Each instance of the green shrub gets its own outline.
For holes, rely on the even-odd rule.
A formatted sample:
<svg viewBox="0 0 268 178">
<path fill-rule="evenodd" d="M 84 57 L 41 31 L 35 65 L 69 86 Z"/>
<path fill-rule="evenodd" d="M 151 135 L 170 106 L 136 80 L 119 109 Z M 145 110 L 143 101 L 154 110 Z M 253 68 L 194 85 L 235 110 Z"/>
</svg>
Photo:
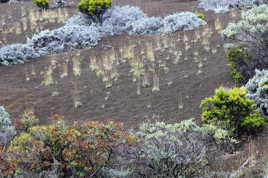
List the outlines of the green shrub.
<svg viewBox="0 0 268 178">
<path fill-rule="evenodd" d="M 256 107 L 251 100 L 246 97 L 247 91 L 243 88 L 234 88 L 230 90 L 226 90 L 222 88 L 216 89 L 215 96 L 206 98 L 201 101 L 201 107 L 202 111 L 201 115 L 201 119 L 203 122 L 215 125 L 227 130 L 232 134 L 237 134 L 241 132 L 247 131 L 252 132 L 256 131 L 260 127 L 264 126 L 265 122 L 264 118 L 256 111 Z"/>
<path fill-rule="evenodd" d="M 26 131 L 33 126 L 39 124 L 39 120 L 31 110 L 26 110 L 28 111 L 23 112 L 20 118 L 16 120 L 15 125 L 16 129 L 22 131 Z"/>
<path fill-rule="evenodd" d="M 48 9 L 49 8 L 49 4 L 48 0 L 32 0 L 34 4 L 36 4 L 39 8 L 44 9 Z"/>
<path fill-rule="evenodd" d="M 77 7 L 79 11 L 83 13 L 88 15 L 89 16 L 96 22 L 102 22 L 102 17 L 104 13 L 107 9 L 111 7 L 112 4 L 112 0 L 82 0 L 78 3 Z"/>
<path fill-rule="evenodd" d="M 195 13 L 200 19 L 205 20 L 205 14 L 201 12 L 195 12 Z"/>
<path fill-rule="evenodd" d="M 227 52 L 227 58 L 230 64 L 230 66 L 231 74 L 234 79 L 236 83 L 245 83 L 248 79 L 248 77 L 247 77 L 240 72 L 240 67 L 244 65 L 244 66 L 247 65 L 247 61 L 245 60 L 249 60 L 252 58 L 246 52 L 246 48 L 241 46 L 237 46 L 230 48 Z"/>
</svg>

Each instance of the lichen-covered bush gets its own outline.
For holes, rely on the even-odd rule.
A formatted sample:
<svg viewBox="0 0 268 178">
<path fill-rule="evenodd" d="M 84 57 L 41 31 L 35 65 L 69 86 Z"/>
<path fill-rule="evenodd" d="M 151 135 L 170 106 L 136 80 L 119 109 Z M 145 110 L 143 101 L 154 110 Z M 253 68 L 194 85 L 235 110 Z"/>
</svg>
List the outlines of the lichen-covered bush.
<svg viewBox="0 0 268 178">
<path fill-rule="evenodd" d="M 106 10 L 111 7 L 112 3 L 112 0 L 82 0 L 78 3 L 77 7 L 79 11 L 89 16 L 96 22 L 102 22 L 102 17 Z"/>
<path fill-rule="evenodd" d="M 247 97 L 253 100 L 254 102 L 257 106 L 257 110 L 268 122 L 268 71 L 266 70 L 261 70 L 263 71 L 257 70 L 256 69 L 256 73 L 254 77 L 248 81 L 245 87 L 248 91 Z"/>
<path fill-rule="evenodd" d="M 199 6 L 202 8 L 204 8 L 206 10 L 212 10 L 216 12 L 224 12 L 228 11 L 229 8 L 236 7 L 253 7 L 261 4 L 266 3 L 266 0 L 200 0 Z"/>
<path fill-rule="evenodd" d="M 188 30 L 193 29 L 201 25 L 206 24 L 206 22 L 199 18 L 194 13 L 186 12 L 178 13 L 168 16 L 162 20 L 162 18 L 148 17 L 137 7 L 123 6 L 125 7 L 119 7 L 109 8 L 104 14 L 102 18 L 102 24 L 96 23 L 89 16 L 82 14 L 70 18 L 65 25 L 57 29 L 43 31 L 35 35 L 30 39 L 27 40 L 26 44 L 20 44 L 10 45 L 0 49 L 0 65 L 5 65 L 22 63 L 27 60 L 52 53 L 75 49 L 93 47 L 97 45 L 100 39 L 117 34 L 143 34 L 166 33 L 170 33 L 179 30 Z"/>
<path fill-rule="evenodd" d="M 17 165 L 17 171 L 24 172 L 30 171 L 36 173 L 38 173 L 51 170 L 57 167 L 57 172 L 59 176 L 68 177 L 100 177 L 103 168 L 109 168 L 113 160 L 116 156 L 116 150 L 125 145 L 131 144 L 135 141 L 135 137 L 131 136 L 127 131 L 125 131 L 121 123 L 110 121 L 106 122 L 92 121 L 80 122 L 70 126 L 66 125 L 63 120 L 57 120 L 55 124 L 44 126 L 35 126 L 28 129 L 28 132 L 22 133 L 14 138 L 11 142 L 7 152 L 13 155 L 9 157 L 9 161 Z"/>
<path fill-rule="evenodd" d="M 49 4 L 48 0 L 32 0 L 32 2 L 38 6 L 40 8 L 44 9 L 48 9 L 49 8 Z"/>
<path fill-rule="evenodd" d="M 265 121 L 263 117 L 256 111 L 256 105 L 254 105 L 252 100 L 251 100 L 246 97 L 247 93 L 246 89 L 242 88 L 234 88 L 230 90 L 226 90 L 222 88 L 220 88 L 215 91 L 215 96 L 206 98 L 201 101 L 201 107 L 202 111 L 201 115 L 201 119 L 203 122 L 218 126 L 228 131 L 232 134 L 237 135 L 237 134 L 245 131 L 249 133 L 257 131 L 260 128 L 265 125 Z"/>
<path fill-rule="evenodd" d="M 10 117 L 8 112 L 6 112 L 6 110 L 1 105 L 0 110 L 0 146 L 2 145 L 6 145 L 10 140 L 16 133 L 15 129 L 12 125 L 12 123 L 9 117 Z"/>
</svg>

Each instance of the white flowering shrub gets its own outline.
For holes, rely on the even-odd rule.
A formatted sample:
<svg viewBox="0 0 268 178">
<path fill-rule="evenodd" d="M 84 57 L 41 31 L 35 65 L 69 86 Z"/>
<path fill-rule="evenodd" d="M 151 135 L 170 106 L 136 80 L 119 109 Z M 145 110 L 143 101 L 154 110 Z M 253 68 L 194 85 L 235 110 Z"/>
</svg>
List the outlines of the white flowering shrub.
<svg viewBox="0 0 268 178">
<path fill-rule="evenodd" d="M 256 70 L 256 73 L 254 77 L 248 81 L 245 87 L 248 91 L 247 97 L 252 100 L 253 100 L 256 105 L 257 105 L 257 109 L 266 120 L 267 122 L 268 120 L 268 70 L 264 70 L 260 71 L 261 70 Z"/>
<path fill-rule="evenodd" d="M 27 40 L 26 44 L 22 44 L 10 45 L 0 49 L 0 64 L 5 65 L 22 63 L 28 59 L 30 59 L 49 54 L 50 53 L 60 52 L 72 49 L 87 48 L 96 46 L 103 37 L 127 33 L 128 34 L 136 34 L 138 35 L 143 34 L 170 33 L 179 30 L 191 30 L 207 23 L 199 18 L 196 14 L 189 12 L 184 12 L 171 15 L 163 19 L 155 17 L 147 17 L 138 7 L 123 6 L 125 7 L 119 7 L 109 8 L 102 17 L 102 24 L 97 23 L 93 23 L 91 19 L 87 16 L 82 14 L 71 17 L 65 24 L 65 25 L 57 29 L 43 31 L 35 35 L 30 39 Z"/>
<path fill-rule="evenodd" d="M 230 8 L 235 7 L 239 8 L 240 7 L 246 7 L 248 8 L 260 5 L 261 4 L 263 4 L 268 1 L 264 0 L 200 0 L 199 3 L 199 5 L 200 7 L 205 9 L 206 10 L 212 10 L 218 13 L 223 12 L 229 11 L 227 10 Z"/>
<path fill-rule="evenodd" d="M 9 117 L 9 113 L 4 109 L 5 108 L 1 106 L 0 109 L 0 144 L 5 144 L 3 145 L 7 144 L 16 133 L 15 129 L 12 125 L 12 123 Z"/>
</svg>

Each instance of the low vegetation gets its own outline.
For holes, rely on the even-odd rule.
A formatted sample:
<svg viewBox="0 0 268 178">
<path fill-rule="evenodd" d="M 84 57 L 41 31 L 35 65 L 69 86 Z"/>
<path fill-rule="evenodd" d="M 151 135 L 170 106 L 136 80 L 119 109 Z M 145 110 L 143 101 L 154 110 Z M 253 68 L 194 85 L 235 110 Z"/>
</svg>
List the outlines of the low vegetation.
<svg viewBox="0 0 268 178">
<path fill-rule="evenodd" d="M 222 89 L 224 88 L 220 88 L 215 91 L 215 95 L 212 97 L 205 98 L 201 103 L 202 114 L 201 115 L 201 120 L 206 123 L 212 124 L 224 129 L 230 132 L 230 134 L 238 136 L 241 133 L 245 132 L 249 133 L 253 133 L 257 131 L 265 125 L 265 121 L 263 117 L 256 111 L 256 106 L 251 100 L 246 97 L 247 93 L 246 89 L 240 88 L 234 88 L 230 90 Z"/>
<path fill-rule="evenodd" d="M 112 6 L 112 0 L 82 0 L 78 3 L 77 7 L 79 11 L 89 16 L 93 21 L 97 22 L 102 23 L 103 16 L 106 10 Z"/>
<path fill-rule="evenodd" d="M 39 8 L 44 9 L 48 9 L 49 7 L 49 1 L 47 0 L 32 0 L 34 4 L 36 4 Z"/>
<path fill-rule="evenodd" d="M 261 70 L 263 71 L 257 70 L 256 69 L 256 73 L 254 77 L 248 81 L 245 87 L 248 91 L 247 97 L 253 100 L 257 107 L 257 111 L 267 120 L 268 120 L 268 71 L 266 70 Z"/>
<path fill-rule="evenodd" d="M 34 126 L 28 129 L 15 137 L 11 142 L 6 151 L 8 155 L 8 162 L 14 166 L 14 171 L 9 174 L 13 175 L 23 174 L 25 172 L 41 173 L 45 171 L 52 171 L 56 168 L 58 176 L 62 177 L 67 177 L 71 176 L 80 177 L 88 176 L 93 177 L 100 177 L 102 169 L 111 167 L 114 158 L 115 160 L 117 151 L 121 147 L 129 145 L 135 142 L 135 138 L 126 131 L 125 132 L 122 124 L 111 121 L 105 122 L 93 121 L 89 121 L 81 123 L 76 123 L 72 125 L 67 125 L 58 115 L 54 124 L 46 126 Z M 7 172 L 7 170 L 3 170 L 3 172 Z"/>
</svg>

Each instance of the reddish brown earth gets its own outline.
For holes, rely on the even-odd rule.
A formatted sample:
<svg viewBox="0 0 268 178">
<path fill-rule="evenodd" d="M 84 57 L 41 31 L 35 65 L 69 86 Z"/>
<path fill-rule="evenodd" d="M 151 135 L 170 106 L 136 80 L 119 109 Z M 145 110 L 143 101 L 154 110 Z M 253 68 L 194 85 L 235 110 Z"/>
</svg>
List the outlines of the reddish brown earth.
<svg viewBox="0 0 268 178">
<path fill-rule="evenodd" d="M 211 12 L 205 12 L 207 24 L 193 31 L 177 32 L 170 35 L 150 35 L 136 36 L 122 35 L 105 39 L 95 48 L 45 56 L 21 65 L 15 65 L 7 67 L 0 67 L 0 102 L 9 112 L 13 118 L 17 118 L 21 112 L 27 109 L 32 109 L 39 117 L 44 124 L 51 121 L 49 117 L 51 113 L 57 113 L 64 116 L 66 120 L 72 122 L 76 120 L 104 120 L 108 118 L 118 121 L 123 121 L 128 126 L 133 127 L 146 120 L 163 120 L 169 122 L 174 122 L 185 119 L 194 118 L 198 120 L 200 111 L 199 104 L 202 99 L 212 95 L 215 89 L 221 86 L 231 88 L 234 84 L 230 76 L 228 67 L 223 48 L 224 42 L 218 33 L 230 22 L 239 17 L 239 11 L 232 11 L 225 14 L 215 14 Z M 6 14 L 0 17 L 0 46 L 25 41 L 27 35 L 31 35 L 43 29 L 52 29 L 61 26 L 66 19 L 76 13 L 75 3 L 70 3 L 69 7 L 41 13 L 29 0 L 21 3 L 11 4 L 0 4 L 0 14 Z M 146 13 L 151 16 L 162 16 L 173 13 L 187 10 L 192 11 L 198 10 L 196 1 L 186 0 L 116 0 L 115 5 L 133 5 L 138 6 Z M 233 159 L 241 164 L 251 152 L 248 151 Z M 156 83 L 159 78 L 159 91 L 153 91 Z M 261 141 L 255 140 L 257 146 L 266 139 L 261 136 Z M 133 77 L 133 73 L 142 73 L 141 78 L 137 75 Z M 144 73 L 148 78 L 144 82 Z M 147 81 L 146 86 L 141 84 Z M 137 92 L 140 85 L 140 94 Z"/>
</svg>

